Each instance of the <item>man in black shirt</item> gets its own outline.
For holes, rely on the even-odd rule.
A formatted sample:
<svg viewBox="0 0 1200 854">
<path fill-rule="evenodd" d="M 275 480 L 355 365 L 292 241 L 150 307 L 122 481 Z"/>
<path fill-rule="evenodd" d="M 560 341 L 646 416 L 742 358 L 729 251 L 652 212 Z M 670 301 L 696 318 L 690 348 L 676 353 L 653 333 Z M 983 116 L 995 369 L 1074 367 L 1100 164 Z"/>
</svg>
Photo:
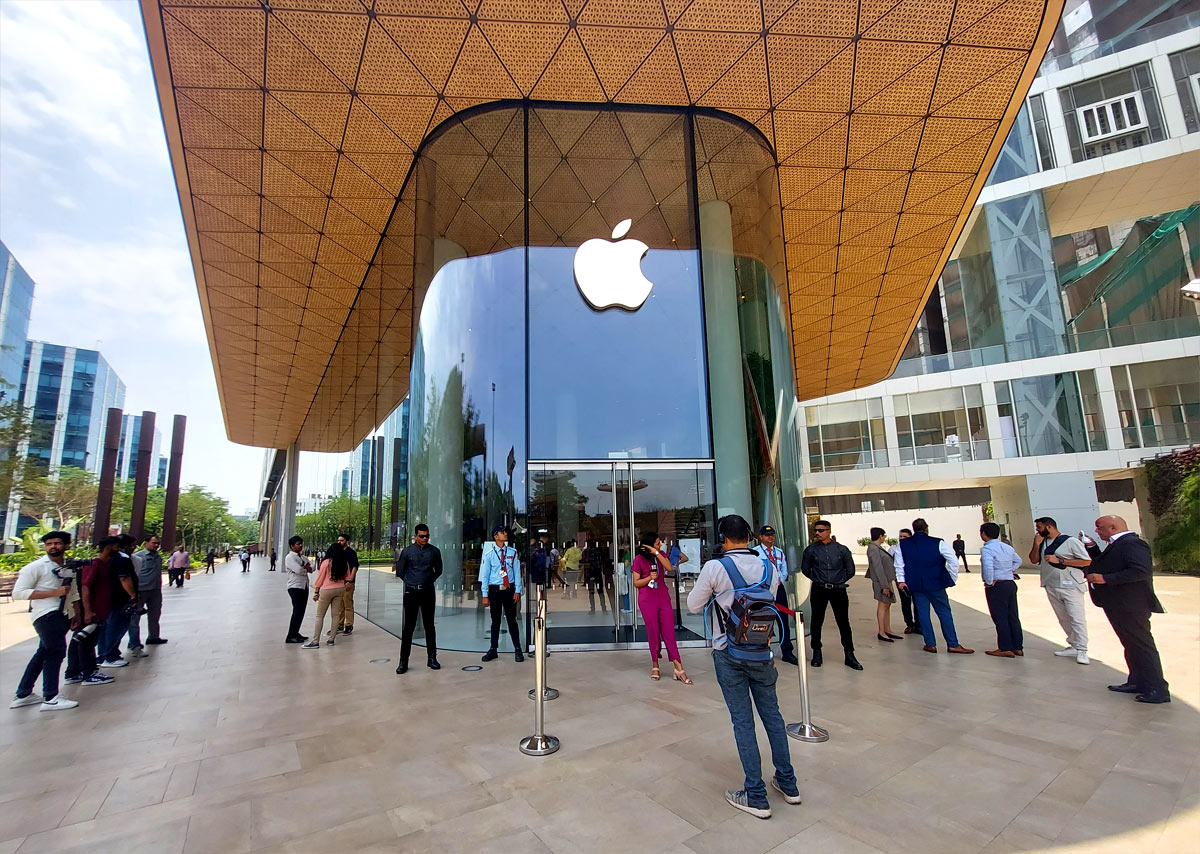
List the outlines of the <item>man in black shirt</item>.
<svg viewBox="0 0 1200 854">
<path fill-rule="evenodd" d="M 429 543 L 429 527 L 422 523 L 415 526 L 415 542 L 404 549 L 397 560 L 395 574 L 404 581 L 402 642 L 399 663 L 395 673 L 402 674 L 407 671 L 417 614 L 420 610 L 424 627 L 429 668 L 436 670 L 441 669 L 436 657 L 437 651 L 434 618 L 436 596 L 435 583 L 443 571 L 442 559 L 439 549 Z"/>
<path fill-rule="evenodd" d="M 817 668 L 823 664 L 821 634 L 827 604 L 831 606 L 838 626 L 845 655 L 845 666 L 860 671 L 864 669 L 855 657 L 851 629 L 849 621 L 848 583 L 855 574 L 855 567 L 850 550 L 832 539 L 830 522 L 818 519 L 813 528 L 817 538 L 803 551 L 800 572 L 812 581 L 810 597 L 812 610 L 811 627 L 812 665 Z"/>
<path fill-rule="evenodd" d="M 951 544 L 954 553 L 957 559 L 962 562 L 965 572 L 970 573 L 970 571 L 966 556 L 966 545 L 961 534 L 957 534 L 955 539 Z"/>
</svg>

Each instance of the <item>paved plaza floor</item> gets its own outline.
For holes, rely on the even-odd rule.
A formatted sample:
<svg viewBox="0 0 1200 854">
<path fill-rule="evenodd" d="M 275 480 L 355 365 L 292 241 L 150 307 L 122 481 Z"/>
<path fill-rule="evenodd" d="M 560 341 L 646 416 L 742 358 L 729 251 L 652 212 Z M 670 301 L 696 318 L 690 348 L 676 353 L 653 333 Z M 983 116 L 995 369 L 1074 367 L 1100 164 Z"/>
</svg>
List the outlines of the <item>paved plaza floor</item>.
<svg viewBox="0 0 1200 854">
<path fill-rule="evenodd" d="M 645 652 L 558 653 L 549 658 L 550 681 L 563 695 L 547 705 L 548 731 L 561 738 L 562 750 L 547 758 L 525 757 L 516 742 L 533 730 L 532 665 L 506 656 L 476 672 L 464 672 L 480 655 L 443 652 L 441 672 L 428 671 L 420 654 L 405 677 L 394 675 L 398 641 L 360 618 L 354 635 L 314 651 L 283 644 L 289 606 L 282 577 L 256 558 L 250 575 L 231 565 L 166 593 L 163 632 L 170 642 L 115 674 L 114 685 L 63 690 L 82 704 L 74 711 L 0 710 L 0 854 L 213 854 L 330 852 L 670 852 L 682 854 L 777 852 L 959 854 L 970 852 L 1196 852 L 1200 817 L 1200 579 L 1159 577 L 1156 585 L 1169 613 L 1153 620 L 1175 702 L 1150 707 L 1104 689 L 1124 678 L 1120 649 L 1100 611 L 1089 607 L 1093 665 L 1052 656 L 1062 637 L 1035 578 L 1022 582 L 1019 604 L 1027 633 L 1025 659 L 1003 660 L 981 655 L 995 643 L 978 574 L 963 576 L 952 594 L 960 637 L 980 653 L 971 657 L 923 654 L 918 635 L 890 645 L 876 642 L 869 583 L 852 582 L 852 614 L 863 673 L 848 670 L 828 644 L 826 666 L 812 673 L 813 717 L 833 733 L 828 744 L 791 744 L 804 804 L 793 807 L 773 798 L 774 818 L 764 822 L 727 807 L 721 793 L 742 783 L 729 723 L 706 650 L 683 651 L 694 686 L 648 681 Z M 23 603 L 0 604 L 0 678 L 9 693 L 34 646 Z M 797 670 L 781 664 L 780 697 L 786 719 L 798 718 Z"/>
</svg>

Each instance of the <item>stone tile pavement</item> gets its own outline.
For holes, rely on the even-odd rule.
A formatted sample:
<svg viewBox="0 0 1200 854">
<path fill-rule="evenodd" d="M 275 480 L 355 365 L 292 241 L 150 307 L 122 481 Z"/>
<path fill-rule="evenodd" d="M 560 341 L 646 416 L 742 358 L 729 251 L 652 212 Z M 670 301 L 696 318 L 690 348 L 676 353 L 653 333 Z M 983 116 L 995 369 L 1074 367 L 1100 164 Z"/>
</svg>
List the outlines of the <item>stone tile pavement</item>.
<svg viewBox="0 0 1200 854">
<path fill-rule="evenodd" d="M 828 744 L 791 746 L 805 804 L 791 807 L 776 798 L 773 819 L 764 822 L 731 810 L 721 796 L 741 779 L 730 729 L 706 650 L 683 650 L 695 687 L 648 681 L 644 652 L 559 653 L 550 658 L 551 681 L 563 697 L 547 705 L 548 730 L 562 739 L 563 749 L 549 758 L 524 757 L 516 742 L 532 730 L 532 663 L 503 658 L 472 674 L 459 670 L 479 655 L 445 652 L 440 673 L 418 666 L 403 678 L 393 674 L 398 641 L 360 618 L 355 634 L 314 652 L 282 644 L 289 605 L 281 577 L 256 558 L 252 574 L 230 568 L 167 592 L 163 628 L 170 642 L 120 672 L 113 686 L 64 689 L 82 703 L 75 711 L 41 715 L 36 707 L 0 712 L 0 854 L 202 854 L 372 852 L 802 852 L 1140 852 L 1195 852 L 1200 822 L 1200 579 L 1160 577 L 1157 587 L 1170 613 L 1153 621 L 1175 700 L 1170 706 L 1146 707 L 1104 689 L 1122 678 L 1120 649 L 1100 611 L 1089 609 L 1094 662 L 1089 668 L 1052 655 L 1061 635 L 1036 581 L 1023 582 L 1020 596 L 1028 653 L 1021 661 L 924 654 L 916 637 L 889 646 L 875 641 L 869 584 L 859 579 L 851 585 L 860 674 L 842 667 L 838 658 L 812 674 L 814 716 L 833 733 Z M 33 647 L 23 603 L 0 604 L 0 679 L 10 692 Z M 994 638 L 976 573 L 952 591 L 959 634 L 982 653 Z M 789 721 L 799 716 L 795 669 L 784 666 L 780 699 Z"/>
</svg>

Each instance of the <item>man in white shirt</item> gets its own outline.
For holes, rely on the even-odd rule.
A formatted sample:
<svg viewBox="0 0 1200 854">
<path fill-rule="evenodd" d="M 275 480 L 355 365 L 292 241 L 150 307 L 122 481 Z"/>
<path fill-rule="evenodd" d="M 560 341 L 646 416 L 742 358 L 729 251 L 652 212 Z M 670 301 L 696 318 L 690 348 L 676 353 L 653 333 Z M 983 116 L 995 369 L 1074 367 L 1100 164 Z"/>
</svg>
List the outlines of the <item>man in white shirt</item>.
<svg viewBox="0 0 1200 854">
<path fill-rule="evenodd" d="M 65 551 L 71 540 L 70 534 L 62 531 L 51 531 L 41 538 L 46 555 L 25 565 L 19 572 L 12 594 L 13 600 L 30 601 L 33 626 L 39 638 L 39 643 L 22 676 L 10 705 L 11 709 L 40 704 L 42 711 L 54 711 L 75 708 L 79 703 L 59 696 L 59 671 L 66 654 L 66 635 L 70 628 L 70 619 L 65 611 L 74 588 L 70 582 L 73 576 L 65 567 Z M 39 673 L 42 679 L 42 696 L 34 695 L 33 688 Z"/>
<path fill-rule="evenodd" d="M 926 652 L 937 654 L 936 638 L 929 613 L 931 608 L 936 613 L 949 653 L 973 654 L 975 650 L 962 646 L 959 642 L 946 590 L 955 584 L 958 576 L 958 561 L 949 545 L 942 539 L 929 536 L 927 520 L 918 517 L 912 524 L 913 536 L 899 540 L 895 563 L 896 576 L 899 589 L 913 596 L 913 603 L 920 622 Z"/>
<path fill-rule="evenodd" d="M 1062 657 L 1074 657 L 1079 664 L 1089 665 L 1085 601 L 1086 583 L 1083 572 L 1092 563 L 1086 548 L 1080 540 L 1060 532 L 1054 519 L 1048 516 L 1035 519 L 1036 534 L 1029 555 L 1029 561 L 1040 565 L 1042 587 L 1067 638 L 1067 646 L 1053 654 Z"/>
<path fill-rule="evenodd" d="M 285 643 L 303 643 L 309 639 L 299 633 L 305 613 L 308 596 L 308 577 L 315 569 L 312 563 L 303 553 L 303 538 L 294 535 L 288 542 L 290 550 L 284 561 L 284 573 L 288 592 L 292 605 L 292 613 Z"/>
<path fill-rule="evenodd" d="M 716 559 L 704 564 L 687 599 L 688 610 L 693 613 L 712 611 L 713 658 L 715 675 L 731 717 L 735 740 L 745 777 L 743 790 L 725 792 L 725 799 L 733 807 L 762 819 L 770 818 L 771 810 L 761 772 L 761 761 L 755 730 L 753 707 L 757 710 L 768 736 L 775 772 L 771 784 L 789 804 L 800 804 L 801 800 L 790 756 L 788 738 L 776 695 L 778 671 L 767 649 L 760 661 L 741 658 L 730 651 L 724 626 L 734 599 L 734 583 L 721 559 Z M 723 557 L 730 559 L 746 585 L 762 584 L 764 573 L 771 571 L 769 587 L 773 595 L 779 586 L 779 574 L 748 546 L 752 531 L 749 524 L 742 516 L 728 515 L 718 521 L 718 534 L 723 540 Z"/>
</svg>

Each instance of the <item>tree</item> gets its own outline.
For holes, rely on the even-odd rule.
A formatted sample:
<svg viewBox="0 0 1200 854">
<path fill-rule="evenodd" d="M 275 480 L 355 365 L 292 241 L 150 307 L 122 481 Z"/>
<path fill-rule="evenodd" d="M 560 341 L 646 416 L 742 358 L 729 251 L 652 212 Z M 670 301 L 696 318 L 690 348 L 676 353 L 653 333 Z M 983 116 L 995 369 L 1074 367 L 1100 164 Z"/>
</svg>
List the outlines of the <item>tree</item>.
<svg viewBox="0 0 1200 854">
<path fill-rule="evenodd" d="M 36 419 L 32 408 L 28 408 L 18 401 L 0 404 L 0 493 L 7 507 L 14 491 L 19 491 L 23 485 L 46 473 L 46 465 L 40 458 L 30 457 L 26 451 L 30 444 L 45 444 L 53 429 L 52 422 Z"/>
<path fill-rule="evenodd" d="M 91 473 L 76 467 L 61 467 L 55 480 L 47 475 L 36 477 L 24 482 L 22 489 L 22 513 L 40 521 L 50 516 L 59 524 L 72 517 L 78 517 L 82 520 L 90 519 L 95 507 L 97 495 L 97 477 Z"/>
</svg>

